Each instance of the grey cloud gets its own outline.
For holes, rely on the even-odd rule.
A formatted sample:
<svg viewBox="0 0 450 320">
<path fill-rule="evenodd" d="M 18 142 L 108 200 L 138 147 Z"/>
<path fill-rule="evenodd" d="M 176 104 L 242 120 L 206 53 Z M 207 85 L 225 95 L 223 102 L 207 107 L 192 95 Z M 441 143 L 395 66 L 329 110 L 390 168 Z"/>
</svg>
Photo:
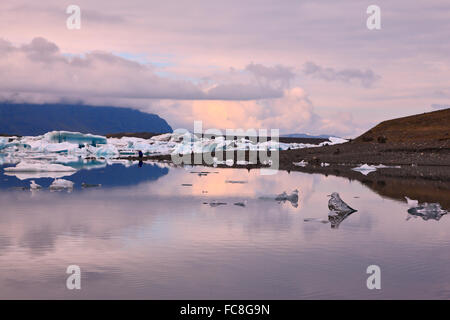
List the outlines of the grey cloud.
<svg viewBox="0 0 450 320">
<path fill-rule="evenodd" d="M 101 24 L 109 23 L 110 24 L 118 24 L 125 23 L 127 20 L 125 16 L 124 15 L 108 14 L 104 12 L 95 10 L 83 10 L 82 12 L 83 18 L 86 18 L 87 23 L 92 22 L 93 22 Z"/>
<path fill-rule="evenodd" d="M 367 88 L 372 86 L 375 82 L 381 78 L 379 75 L 375 74 L 372 70 L 368 69 L 364 70 L 360 70 L 355 68 L 351 68 L 338 70 L 328 67 L 323 67 L 309 61 L 304 64 L 303 69 L 303 73 L 306 75 L 311 76 L 328 81 L 336 81 L 349 83 L 350 82 L 355 81 L 359 82 L 362 86 Z"/>
<path fill-rule="evenodd" d="M 252 63 L 248 65 L 244 69 L 254 75 L 258 82 L 266 84 L 274 82 L 278 82 L 279 88 L 287 88 L 290 86 L 290 82 L 295 78 L 295 74 L 292 67 L 287 67 L 279 65 L 272 67 L 267 67 L 261 64 L 256 64 Z"/>
<path fill-rule="evenodd" d="M 255 96 L 259 99 L 278 98 L 283 96 L 283 91 L 279 89 L 273 88 L 265 85 L 237 84 L 223 84 L 225 85 L 220 85 L 208 90 L 207 94 L 205 98 L 213 100 L 233 100 L 255 100 Z"/>
<path fill-rule="evenodd" d="M 41 37 L 37 37 L 32 40 L 30 44 L 22 45 L 21 49 L 26 53 L 30 60 L 34 61 L 51 62 L 57 60 L 61 61 L 63 58 L 60 56 L 56 56 L 59 52 L 59 48 L 54 44 Z"/>
<path fill-rule="evenodd" d="M 253 100 L 269 98 L 277 98 L 283 95 L 283 88 L 287 86 L 293 75 L 288 68 L 279 66 L 271 68 L 260 65 L 249 65 L 246 69 L 258 79 L 250 80 L 242 78 L 211 78 L 213 87 L 208 90 L 189 80 L 176 80 L 177 77 L 163 77 L 157 73 L 156 67 L 142 64 L 112 54 L 108 52 L 95 51 L 89 52 L 81 56 L 68 56 L 63 54 L 57 45 L 41 37 L 34 39 L 28 44 L 17 47 L 6 41 L 0 41 L 0 69 L 3 76 L 0 80 L 0 92 L 7 93 L 28 93 L 51 94 L 66 97 L 72 96 L 82 99 L 88 97 L 107 97 L 141 99 L 213 100 Z M 33 76 L 29 77 L 32 69 Z M 23 67 L 17 69 L 18 64 Z"/>
</svg>

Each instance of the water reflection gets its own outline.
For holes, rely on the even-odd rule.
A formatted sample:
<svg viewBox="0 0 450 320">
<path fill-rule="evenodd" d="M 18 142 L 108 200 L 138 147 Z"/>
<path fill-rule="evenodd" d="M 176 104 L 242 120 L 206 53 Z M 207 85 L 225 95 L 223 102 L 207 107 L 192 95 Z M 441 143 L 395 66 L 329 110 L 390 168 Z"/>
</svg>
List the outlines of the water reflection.
<svg viewBox="0 0 450 320">
<path fill-rule="evenodd" d="M 165 168 L 145 162 L 141 168 L 136 165 L 121 169 L 118 164 L 75 174 L 67 179 L 75 182 L 73 193 L 50 193 L 47 188 L 36 192 L 8 190 L 8 186 L 20 186 L 20 179 L 0 190 L 0 298 L 85 298 L 208 299 L 213 298 L 230 299 L 375 298 L 448 298 L 450 288 L 449 253 L 450 245 L 450 219 L 405 221 L 404 212 L 409 209 L 406 203 L 381 197 L 357 181 L 312 174 L 281 172 L 273 176 L 260 176 L 258 170 L 219 169 L 199 168 Z M 326 220 L 328 195 L 336 190 L 353 207 L 359 209 L 357 214 L 336 214 Z M 70 263 L 80 265 L 82 272 L 82 290 L 75 292 L 65 289 L 65 270 Z M 375 293 L 365 287 L 367 265 L 379 264 L 383 274 L 383 290 Z M 298 207 L 293 207 L 290 202 L 267 201 L 259 198 L 268 194 L 281 195 L 283 191 L 298 189 Z M 82 182 L 103 185 L 99 188 L 82 188 Z M 330 223 L 333 231 L 326 224 L 304 222 L 308 218 Z M 35 182 L 46 187 L 53 181 L 42 179 Z M 203 176 L 190 171 L 212 172 Z M 227 181 L 246 181 L 246 183 L 227 183 Z M 209 203 L 227 203 L 211 207 Z M 184 188 L 181 183 L 193 185 Z"/>
<path fill-rule="evenodd" d="M 330 213 L 328 215 L 328 219 L 331 224 L 331 228 L 336 229 L 337 229 L 342 222 L 352 214 L 357 211 L 355 210 L 351 211 L 340 211 L 342 212 L 330 211 Z"/>
<path fill-rule="evenodd" d="M 155 181 L 168 173 L 169 167 L 154 163 L 144 164 L 134 163 L 127 161 L 123 163 L 115 163 L 110 164 L 94 162 L 74 173 L 70 172 L 2 172 L 0 183 L 0 189 L 9 188 L 26 188 L 30 187 L 31 179 L 44 188 L 48 188 L 55 179 L 62 179 L 74 182 L 74 188 L 78 189 L 85 185 L 100 185 L 103 187 L 111 187 L 132 186 L 147 181 Z"/>
<path fill-rule="evenodd" d="M 425 203 L 409 209 L 408 210 L 408 215 L 409 213 L 408 220 L 411 216 L 415 218 L 420 217 L 426 221 L 430 219 L 438 221 L 440 220 L 442 216 L 447 215 L 448 211 L 443 209 L 439 203 Z"/>
</svg>

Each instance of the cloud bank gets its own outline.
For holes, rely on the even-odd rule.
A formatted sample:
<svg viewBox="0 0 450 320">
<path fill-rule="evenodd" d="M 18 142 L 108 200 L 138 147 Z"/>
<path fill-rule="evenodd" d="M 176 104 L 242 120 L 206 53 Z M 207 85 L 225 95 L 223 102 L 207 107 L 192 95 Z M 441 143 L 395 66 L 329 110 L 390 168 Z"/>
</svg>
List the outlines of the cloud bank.
<svg viewBox="0 0 450 320">
<path fill-rule="evenodd" d="M 0 91 L 7 92 L 34 93 L 60 95 L 70 97 L 76 96 L 83 97 L 107 97 L 141 99 L 203 100 L 247 100 L 277 98 L 283 95 L 282 89 L 288 84 L 288 75 L 282 67 L 271 69 L 263 66 L 249 65 L 249 72 L 255 75 L 258 81 L 251 82 L 223 83 L 216 83 L 211 87 L 206 89 L 190 81 L 173 79 L 158 75 L 154 67 L 129 60 L 107 52 L 95 51 L 75 56 L 68 56 L 63 54 L 57 45 L 41 37 L 33 39 L 30 43 L 17 47 L 4 40 L 0 40 L 0 70 L 2 74 L 0 81 Z M 271 85 L 275 82 L 281 82 L 275 86 Z"/>
<path fill-rule="evenodd" d="M 127 106 L 158 114 L 164 117 L 173 125 L 190 129 L 194 120 L 203 120 L 205 127 L 224 128 L 278 128 L 284 133 L 295 132 L 330 133 L 344 135 L 351 134 L 355 127 L 347 124 L 330 125 L 334 120 L 320 117 L 314 110 L 313 105 L 304 89 L 290 86 L 296 75 L 293 67 L 278 65 L 273 66 L 251 63 L 240 69 L 231 68 L 228 72 L 217 72 L 203 77 L 203 81 L 181 80 L 173 75 L 161 76 L 157 67 L 150 64 L 143 64 L 104 51 L 94 51 L 79 55 L 64 54 L 56 44 L 38 36 L 30 42 L 17 47 L 5 40 L 0 40 L 0 71 L 3 76 L 0 79 L 0 98 L 20 102 L 72 102 L 89 104 Z"/>
<path fill-rule="evenodd" d="M 309 61 L 304 64 L 303 69 L 303 73 L 306 75 L 316 77 L 328 81 L 336 81 L 348 83 L 351 82 L 357 82 L 364 87 L 368 88 L 372 86 L 375 82 L 382 78 L 369 69 L 365 70 L 360 70 L 355 68 L 351 68 L 338 70 L 328 67 L 323 67 Z"/>
</svg>

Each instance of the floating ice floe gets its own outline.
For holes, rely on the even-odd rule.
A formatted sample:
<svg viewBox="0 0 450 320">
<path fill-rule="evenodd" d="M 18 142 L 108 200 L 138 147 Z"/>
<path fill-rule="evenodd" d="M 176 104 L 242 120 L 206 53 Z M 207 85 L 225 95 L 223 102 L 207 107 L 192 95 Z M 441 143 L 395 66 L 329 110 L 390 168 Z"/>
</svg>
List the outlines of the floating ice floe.
<svg viewBox="0 0 450 320">
<path fill-rule="evenodd" d="M 401 168 L 401 166 L 389 166 L 381 164 L 373 166 L 373 165 L 364 164 L 360 166 L 354 168 L 351 170 L 357 171 L 363 174 L 363 175 L 367 175 L 371 172 L 378 170 L 376 169 L 389 168 Z"/>
<path fill-rule="evenodd" d="M 293 162 L 293 165 L 297 166 L 304 167 L 309 164 L 307 163 L 309 162 L 307 162 L 303 160 L 299 161 L 301 162 Z"/>
<path fill-rule="evenodd" d="M 418 200 L 411 199 L 405 196 L 405 198 L 407 202 L 407 204 L 410 208 L 418 206 L 419 204 Z"/>
<path fill-rule="evenodd" d="M 337 229 L 341 223 L 343 221 L 349 216 L 355 212 L 357 212 L 357 210 L 351 207 L 341 199 L 339 194 L 337 192 L 333 192 L 330 196 L 328 203 L 329 212 L 328 215 L 328 219 L 331 224 L 331 228 Z"/>
<path fill-rule="evenodd" d="M 59 164 L 54 164 L 43 162 L 30 162 L 22 161 L 14 167 L 8 167 L 4 169 L 7 172 L 72 172 L 77 170 L 71 167 Z"/>
<path fill-rule="evenodd" d="M 380 164 L 376 166 L 373 166 L 378 169 L 385 168 L 400 168 L 402 167 L 398 165 L 396 166 L 389 166 L 381 164 Z"/>
<path fill-rule="evenodd" d="M 280 194 L 275 197 L 275 200 L 279 201 L 283 201 L 298 202 L 298 194 L 299 192 L 296 188 L 292 193 L 288 195 L 286 192 L 284 192 Z"/>
<path fill-rule="evenodd" d="M 335 192 L 334 192 L 330 195 L 329 196 L 330 198 L 328 202 L 328 207 L 332 215 L 336 213 L 356 212 L 358 210 L 356 210 L 351 207 L 341 199 L 339 193 Z"/>
<path fill-rule="evenodd" d="M 330 196 L 328 203 L 329 212 L 328 215 L 328 220 L 317 218 L 305 218 L 304 221 L 307 222 L 317 222 L 325 224 L 329 222 L 332 229 L 337 229 L 342 222 L 348 217 L 352 214 L 358 211 L 351 207 L 342 200 L 337 192 L 333 192 Z"/>
<path fill-rule="evenodd" d="M 244 201 L 234 203 L 234 205 L 242 207 L 246 207 L 247 201 L 248 200 L 244 200 Z"/>
<path fill-rule="evenodd" d="M 44 139 L 50 142 L 62 143 L 63 142 L 68 142 L 72 144 L 82 144 L 86 143 L 91 145 L 104 144 L 108 143 L 106 137 L 100 136 L 99 135 L 85 134 L 77 132 L 61 131 L 52 131 L 44 134 Z"/>
<path fill-rule="evenodd" d="M 337 137 L 330 137 L 328 138 L 330 142 L 326 141 L 319 144 L 320 146 L 329 145 L 341 144 L 346 142 L 349 140 Z"/>
<path fill-rule="evenodd" d="M 352 170 L 357 171 L 363 174 L 364 175 L 368 175 L 368 174 L 377 170 L 377 168 L 373 166 L 366 164 L 364 164 L 358 167 L 353 168 Z"/>
<path fill-rule="evenodd" d="M 51 178 L 55 179 L 58 178 L 67 177 L 72 175 L 77 171 L 73 171 L 69 172 L 5 172 L 4 174 L 7 176 L 13 176 L 21 180 L 37 179 L 42 178 Z"/>
<path fill-rule="evenodd" d="M 289 201 L 293 207 L 298 207 L 298 199 L 299 199 L 298 195 L 299 191 L 296 189 L 290 194 L 289 194 L 285 191 L 275 196 L 263 196 L 259 197 L 259 199 L 268 200 L 275 200 L 279 202 L 279 203 Z"/>
<path fill-rule="evenodd" d="M 234 162 L 234 160 L 232 159 L 228 159 L 224 161 L 222 160 L 218 160 L 217 157 L 214 157 L 213 160 L 213 166 L 216 167 L 218 165 L 222 165 L 233 166 Z"/>
<path fill-rule="evenodd" d="M 34 180 L 31 180 L 30 187 L 31 190 L 41 189 L 42 187 L 38 184 L 36 184 Z"/>
<path fill-rule="evenodd" d="M 50 190 L 57 191 L 66 189 L 70 192 L 73 188 L 74 183 L 71 181 L 63 179 L 55 179 L 50 186 Z"/>
</svg>

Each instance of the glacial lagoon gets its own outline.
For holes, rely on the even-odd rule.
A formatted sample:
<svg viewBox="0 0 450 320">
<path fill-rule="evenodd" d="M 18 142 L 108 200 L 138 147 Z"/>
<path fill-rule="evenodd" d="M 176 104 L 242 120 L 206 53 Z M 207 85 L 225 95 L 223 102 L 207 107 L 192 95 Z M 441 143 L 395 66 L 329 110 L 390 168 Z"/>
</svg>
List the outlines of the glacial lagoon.
<svg viewBox="0 0 450 320">
<path fill-rule="evenodd" d="M 94 163 L 75 172 L 58 173 L 58 177 L 74 182 L 73 189 L 52 192 L 49 188 L 54 179 L 42 177 L 37 173 L 8 173 L 0 166 L 0 299 L 26 298 L 91 299 L 331 299 L 437 299 L 448 299 L 450 295 L 450 218 L 444 210 L 430 218 L 419 215 L 420 208 L 414 211 L 405 199 L 395 199 L 384 196 L 358 181 L 341 177 L 281 171 L 274 175 L 260 175 L 259 170 L 203 167 L 174 167 L 167 164 L 148 162 L 124 162 L 108 164 Z M 345 202 L 357 211 L 350 214 L 329 216 L 328 195 L 336 191 Z M 67 290 L 66 285 L 66 267 L 77 264 L 81 269 L 81 290 Z M 369 290 L 366 285 L 369 265 L 378 265 L 381 270 L 381 290 Z M 298 201 L 278 201 L 274 198 L 284 191 L 288 194 L 298 189 Z M 31 179 L 43 188 L 29 190 Z"/>
</svg>

